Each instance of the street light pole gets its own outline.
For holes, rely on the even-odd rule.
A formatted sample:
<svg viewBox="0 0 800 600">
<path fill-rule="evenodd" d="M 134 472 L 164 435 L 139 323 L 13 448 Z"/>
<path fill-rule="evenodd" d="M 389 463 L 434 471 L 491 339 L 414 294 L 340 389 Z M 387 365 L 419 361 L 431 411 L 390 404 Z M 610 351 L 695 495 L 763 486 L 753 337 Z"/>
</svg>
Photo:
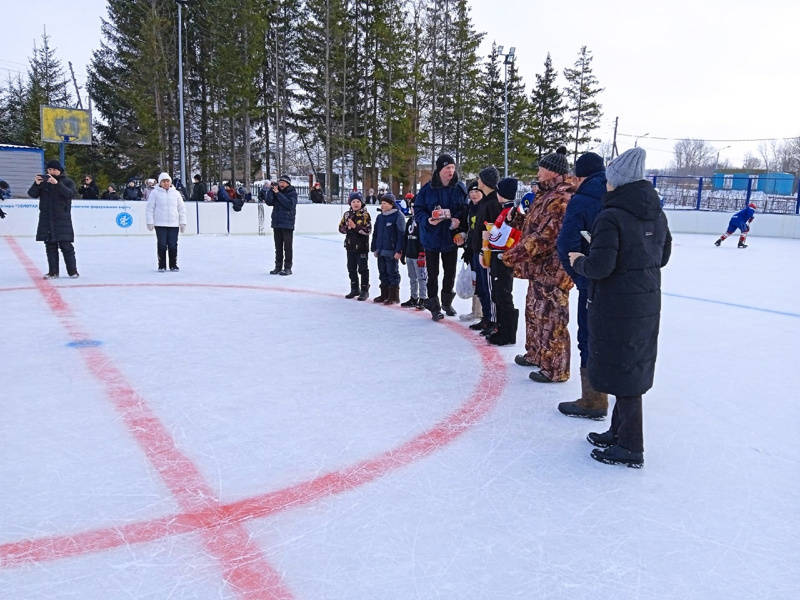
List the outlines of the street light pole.
<svg viewBox="0 0 800 600">
<path fill-rule="evenodd" d="M 185 147 L 184 107 L 183 72 L 182 45 L 182 7 L 188 4 L 188 0 L 175 0 L 178 5 L 178 49 L 179 73 L 178 77 L 179 111 L 180 139 L 180 172 L 181 182 L 185 189 L 187 189 L 186 171 L 185 156 L 186 158 Z"/>
<path fill-rule="evenodd" d="M 508 65 L 513 63 L 515 52 L 515 47 L 510 47 L 508 54 L 503 54 L 503 46 L 498 46 L 498 53 L 504 57 L 504 177 L 508 177 L 508 125 L 507 76 Z"/>
<path fill-rule="evenodd" d="M 649 134 L 649 132 L 637 137 L 635 141 L 635 146 L 633 147 L 638 147 L 638 140 L 647 137 Z"/>
<path fill-rule="evenodd" d="M 719 162 L 719 156 L 721 151 L 730 148 L 731 146 L 729 145 L 718 150 L 716 157 L 714 169 L 715 173 L 717 171 Z"/>
</svg>

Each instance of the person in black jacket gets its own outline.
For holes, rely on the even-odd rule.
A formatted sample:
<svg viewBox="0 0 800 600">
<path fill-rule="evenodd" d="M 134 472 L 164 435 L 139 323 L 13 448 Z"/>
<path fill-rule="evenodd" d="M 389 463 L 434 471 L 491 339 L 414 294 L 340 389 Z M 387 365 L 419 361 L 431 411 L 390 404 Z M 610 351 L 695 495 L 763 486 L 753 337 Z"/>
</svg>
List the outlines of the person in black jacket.
<svg viewBox="0 0 800 600">
<path fill-rule="evenodd" d="M 108 185 L 107 190 L 101 195 L 101 199 L 108 200 L 119 200 L 119 198 L 116 190 L 116 186 L 113 183 Z"/>
<path fill-rule="evenodd" d="M 142 192 L 138 186 L 137 187 L 134 178 L 129 179 L 125 188 L 122 194 L 122 200 L 135 201 L 142 200 Z"/>
<path fill-rule="evenodd" d="M 325 203 L 323 192 L 321 190 L 319 182 L 315 182 L 309 194 L 310 199 L 312 203 Z"/>
<path fill-rule="evenodd" d="M 86 175 L 84 178 L 84 182 L 78 190 L 78 192 L 83 200 L 95 200 L 100 198 L 100 194 L 98 186 L 94 181 L 92 175 Z"/>
<path fill-rule="evenodd" d="M 414 219 L 414 203 L 413 196 L 408 200 L 408 207 L 409 215 L 406 221 L 404 236 L 405 236 L 404 249 L 401 262 L 406 265 L 409 278 L 410 299 L 401 303 L 401 307 L 425 310 L 424 304 L 427 300 L 427 282 L 428 278 L 425 253 L 419 238 L 418 226 Z"/>
<path fill-rule="evenodd" d="M 293 231 L 295 226 L 297 199 L 297 193 L 288 176 L 282 176 L 268 191 L 265 198 L 266 204 L 273 207 L 271 218 L 271 223 L 275 245 L 275 268 L 269 273 L 285 276 L 292 275 L 293 257 Z"/>
<path fill-rule="evenodd" d="M 480 259 L 483 247 L 483 240 L 484 232 L 488 232 L 486 224 L 493 224 L 499 216 L 502 209 L 501 202 L 496 193 L 496 188 L 500 178 L 498 170 L 493 166 L 488 166 L 481 170 L 477 182 L 477 189 L 483 193 L 483 199 L 478 203 L 474 228 L 470 227 L 466 244 L 472 249 L 472 267 L 476 274 L 476 292 L 481 303 L 483 316 L 480 321 L 469 326 L 470 330 L 478 331 L 483 335 L 490 335 L 496 331 L 497 323 L 497 315 L 496 306 L 492 298 L 491 287 L 491 280 L 488 269 L 481 266 Z"/>
<path fill-rule="evenodd" d="M 603 158 L 596 153 L 588 152 L 578 158 L 575 164 L 575 172 L 579 186 L 567 205 L 563 222 L 557 241 L 557 248 L 560 260 L 564 269 L 574 282 L 578 290 L 577 322 L 578 326 L 577 335 L 580 360 L 581 399 L 569 402 L 561 402 L 557 408 L 564 415 L 600 420 L 606 417 L 608 406 L 608 395 L 593 389 L 587 373 L 589 332 L 588 325 L 588 307 L 589 279 L 579 275 L 570 267 L 569 252 L 578 252 L 588 254 L 590 243 L 584 236 L 591 231 L 595 220 L 602 207 L 601 199 L 606 194 L 606 176 Z"/>
<path fill-rule="evenodd" d="M 193 184 L 192 193 L 190 199 L 191 201 L 202 202 L 204 201 L 204 197 L 207 193 L 207 189 L 206 185 L 202 180 L 201 174 L 195 174 L 193 178 Z"/>
<path fill-rule="evenodd" d="M 58 160 L 50 160 L 47 164 L 46 175 L 37 174 L 34 182 L 28 191 L 30 198 L 39 198 L 39 217 L 36 237 L 36 241 L 44 241 L 48 263 L 48 272 L 44 275 L 44 279 L 59 278 L 59 247 L 63 255 L 68 274 L 72 278 L 80 277 L 77 270 L 74 246 L 74 232 L 71 217 L 71 203 L 76 194 L 76 188 L 74 182 L 63 174 L 63 168 Z"/>
<path fill-rule="evenodd" d="M 591 458 L 609 464 L 623 464 L 637 468 L 643 466 L 642 397 L 652 386 L 657 350 L 661 302 L 661 268 L 667 264 L 671 251 L 671 235 L 658 195 L 649 181 L 643 179 L 646 152 L 641 148 L 632 148 L 607 166 L 608 193 L 603 198 L 603 207 L 592 228 L 589 256 L 574 251 L 568 254 L 575 273 L 591 280 L 589 296 L 589 346 L 588 375 L 593 388 L 616 396 L 610 429 L 603 433 L 590 433 L 586 439 L 598 448 L 592 451 Z"/>
</svg>

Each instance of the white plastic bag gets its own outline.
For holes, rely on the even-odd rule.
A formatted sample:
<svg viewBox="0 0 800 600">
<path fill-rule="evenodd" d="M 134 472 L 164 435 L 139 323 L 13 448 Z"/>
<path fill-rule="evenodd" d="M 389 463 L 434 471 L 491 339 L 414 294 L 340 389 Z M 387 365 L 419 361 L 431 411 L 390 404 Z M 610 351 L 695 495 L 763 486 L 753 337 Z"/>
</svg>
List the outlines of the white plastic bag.
<svg viewBox="0 0 800 600">
<path fill-rule="evenodd" d="M 462 268 L 457 277 L 456 286 L 456 292 L 458 296 L 463 299 L 471 299 L 475 292 L 474 273 L 466 262 L 462 262 Z"/>
</svg>

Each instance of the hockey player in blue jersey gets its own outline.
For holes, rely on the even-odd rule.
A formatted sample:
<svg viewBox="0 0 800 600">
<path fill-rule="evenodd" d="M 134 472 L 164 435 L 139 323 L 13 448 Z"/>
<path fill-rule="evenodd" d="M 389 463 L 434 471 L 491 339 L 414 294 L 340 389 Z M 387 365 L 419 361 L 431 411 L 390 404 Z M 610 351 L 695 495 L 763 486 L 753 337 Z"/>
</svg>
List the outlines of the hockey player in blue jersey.
<svg viewBox="0 0 800 600">
<path fill-rule="evenodd" d="M 744 248 L 748 247 L 745 243 L 747 235 L 750 229 L 750 223 L 753 221 L 756 208 L 756 204 L 750 203 L 747 207 L 734 214 L 729 223 L 727 230 L 714 244 L 719 247 L 724 240 L 731 235 L 739 228 L 740 236 L 738 244 L 738 248 Z"/>
</svg>

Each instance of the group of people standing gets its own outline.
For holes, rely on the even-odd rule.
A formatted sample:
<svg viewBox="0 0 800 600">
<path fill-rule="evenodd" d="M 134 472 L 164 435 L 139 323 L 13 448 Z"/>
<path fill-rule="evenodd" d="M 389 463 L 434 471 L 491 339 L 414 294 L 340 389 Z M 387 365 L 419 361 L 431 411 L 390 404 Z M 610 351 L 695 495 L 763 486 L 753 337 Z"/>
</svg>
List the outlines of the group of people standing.
<svg viewBox="0 0 800 600">
<path fill-rule="evenodd" d="M 412 297 L 401 305 L 429 310 L 434 321 L 457 315 L 452 306 L 459 254 L 474 270 L 475 295 L 471 317 L 481 319 L 469 327 L 482 334 L 491 345 L 515 345 L 519 314 L 513 300 L 513 279 L 529 281 L 524 309 L 525 353 L 515 357 L 515 364 L 532 369 L 530 380 L 544 384 L 567 381 L 570 377 L 569 290 L 578 287 L 577 317 L 580 360 L 581 398 L 559 404 L 558 411 L 568 416 L 600 420 L 608 416 L 608 394 L 617 396 L 608 432 L 588 434 L 587 440 L 597 447 L 590 456 L 603 463 L 643 466 L 642 395 L 652 388 L 660 320 L 660 269 L 667 264 L 671 251 L 671 235 L 657 192 L 644 176 L 645 150 L 632 148 L 605 167 L 602 157 L 590 151 L 577 159 L 573 177 L 564 147 L 540 160 L 536 191 L 517 201 L 518 180 L 500 177 L 496 168 L 488 165 L 468 186 L 460 181 L 453 158 L 445 153 L 438 158 L 432 178 L 413 199 L 410 217 L 405 222 L 394 195 L 385 192 L 379 199 L 381 211 L 373 227 L 359 192 L 350 195 L 350 207 L 338 225 L 344 236 L 351 290 L 345 297 L 367 300 L 369 288 L 368 252 L 372 252 L 378 260 L 382 293 L 373 300 L 387 304 L 399 303 L 399 262 L 406 262 Z"/>
</svg>

